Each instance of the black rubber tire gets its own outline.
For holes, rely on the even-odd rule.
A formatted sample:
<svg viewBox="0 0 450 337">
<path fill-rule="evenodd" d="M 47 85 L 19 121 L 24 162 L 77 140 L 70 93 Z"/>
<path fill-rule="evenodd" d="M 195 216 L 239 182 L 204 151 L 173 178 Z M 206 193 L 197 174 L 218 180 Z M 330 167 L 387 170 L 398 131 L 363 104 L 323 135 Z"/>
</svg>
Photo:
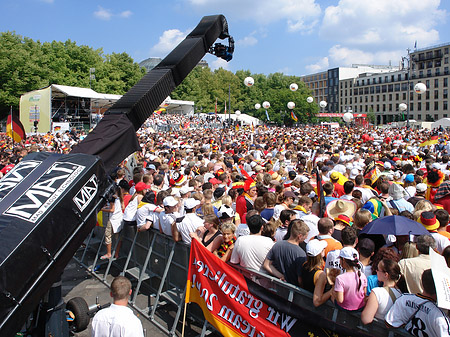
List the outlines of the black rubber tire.
<svg viewBox="0 0 450 337">
<path fill-rule="evenodd" d="M 73 327 L 73 331 L 78 332 L 84 331 L 88 327 L 90 320 L 89 313 L 89 308 L 85 300 L 81 297 L 75 297 L 68 301 L 66 305 L 66 309 L 71 311 L 74 314 L 75 318 L 73 322 L 68 323 Z"/>
</svg>

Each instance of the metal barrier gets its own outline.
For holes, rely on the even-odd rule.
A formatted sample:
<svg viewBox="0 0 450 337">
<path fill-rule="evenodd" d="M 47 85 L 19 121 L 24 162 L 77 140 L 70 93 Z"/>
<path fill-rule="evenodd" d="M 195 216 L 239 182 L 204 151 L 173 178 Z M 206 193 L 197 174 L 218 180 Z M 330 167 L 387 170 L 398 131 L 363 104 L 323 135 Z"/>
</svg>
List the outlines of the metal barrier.
<svg viewBox="0 0 450 337">
<path fill-rule="evenodd" d="M 98 260 L 103 246 L 102 232 L 102 228 L 96 227 L 85 241 L 85 247 L 79 251 L 75 259 L 108 287 L 113 276 L 109 275 L 112 268 L 122 275 L 134 279 L 134 293 L 130 301 L 131 306 L 170 336 L 175 336 L 176 329 L 184 306 L 184 302 L 189 261 L 190 247 L 182 242 L 174 242 L 171 237 L 152 229 L 145 232 L 137 232 L 134 227 L 124 227 L 121 233 L 116 238 L 114 245 L 113 257 L 119 240 L 123 241 L 119 257 L 100 261 Z M 353 313 L 337 309 L 330 301 L 317 308 L 312 303 L 312 293 L 266 274 L 232 265 L 247 278 L 262 285 L 274 293 L 288 301 L 293 302 L 299 307 L 305 308 L 334 322 L 346 325 L 378 337 L 411 336 L 403 330 L 388 330 L 383 323 L 376 320 L 371 324 L 364 326 L 361 321 L 359 313 Z M 190 305 L 186 316 L 203 325 L 201 336 L 205 336 L 208 332 L 209 324 L 204 320 L 202 312 Z M 165 325 L 156 317 L 158 310 L 165 310 L 167 304 L 172 304 L 176 310 L 173 320 Z M 99 272 L 105 267 L 104 274 Z M 92 262 L 88 263 L 89 257 Z"/>
</svg>

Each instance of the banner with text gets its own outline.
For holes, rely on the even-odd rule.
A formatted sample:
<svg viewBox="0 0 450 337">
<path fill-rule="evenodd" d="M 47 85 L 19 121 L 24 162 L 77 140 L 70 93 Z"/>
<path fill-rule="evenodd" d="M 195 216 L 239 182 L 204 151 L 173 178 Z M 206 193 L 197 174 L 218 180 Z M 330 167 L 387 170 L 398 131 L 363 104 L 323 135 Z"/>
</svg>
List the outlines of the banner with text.
<svg viewBox="0 0 450 337">
<path fill-rule="evenodd" d="M 305 308 L 301 308 L 269 291 L 265 288 L 247 279 L 235 269 L 225 263 L 211 253 L 196 240 L 192 240 L 186 295 L 186 303 L 195 302 L 200 306 L 206 319 L 225 337 L 248 336 L 252 337 L 275 336 L 313 336 L 318 337 L 331 335 L 326 329 L 333 331 L 333 336 L 340 336 L 336 332 L 354 336 L 369 336 L 354 329 L 350 329 L 335 323 Z"/>
</svg>

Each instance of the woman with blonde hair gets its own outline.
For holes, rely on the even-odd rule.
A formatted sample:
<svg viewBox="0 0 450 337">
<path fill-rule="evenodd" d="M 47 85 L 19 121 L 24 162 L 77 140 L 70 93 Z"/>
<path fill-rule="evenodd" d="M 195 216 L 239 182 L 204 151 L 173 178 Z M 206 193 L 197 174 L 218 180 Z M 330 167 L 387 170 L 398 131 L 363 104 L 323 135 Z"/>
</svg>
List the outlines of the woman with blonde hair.
<svg viewBox="0 0 450 337">
<path fill-rule="evenodd" d="M 420 217 L 423 212 L 432 212 L 435 210 L 435 206 L 433 206 L 431 202 L 427 200 L 419 200 L 421 201 L 417 202 L 413 212 L 414 220 L 417 221 Z"/>
</svg>

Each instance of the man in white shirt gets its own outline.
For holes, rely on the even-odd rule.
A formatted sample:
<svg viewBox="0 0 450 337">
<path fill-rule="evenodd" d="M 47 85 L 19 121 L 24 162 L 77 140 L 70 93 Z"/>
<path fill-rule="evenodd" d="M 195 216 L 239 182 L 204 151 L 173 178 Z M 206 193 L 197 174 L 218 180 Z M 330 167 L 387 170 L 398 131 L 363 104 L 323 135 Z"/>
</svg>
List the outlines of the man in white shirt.
<svg viewBox="0 0 450 337">
<path fill-rule="evenodd" d="M 140 320 L 136 317 L 131 309 L 127 307 L 129 298 L 132 292 L 131 287 L 131 282 L 126 278 L 122 276 L 118 276 L 113 281 L 111 285 L 111 297 L 113 297 L 113 303 L 110 307 L 100 310 L 93 318 L 92 322 L 91 337 L 143 337 L 143 329 Z"/>
<path fill-rule="evenodd" d="M 195 211 L 201 202 L 193 198 L 189 198 L 185 200 L 184 207 L 186 213 L 184 217 L 179 217 L 176 221 L 172 226 L 172 235 L 174 240 L 178 241 L 182 240 L 185 244 L 190 244 L 192 239 L 191 240 L 190 233 L 195 232 L 197 228 L 203 226 L 204 222 L 200 217 L 196 215 Z"/>
<path fill-rule="evenodd" d="M 250 231 L 250 235 L 240 236 L 235 243 L 230 262 L 236 264 L 240 264 L 242 267 L 259 271 L 264 272 L 262 265 L 268 253 L 274 244 L 273 239 L 260 235 L 265 222 L 259 214 L 255 214 L 247 219 L 247 224 Z"/>
</svg>

